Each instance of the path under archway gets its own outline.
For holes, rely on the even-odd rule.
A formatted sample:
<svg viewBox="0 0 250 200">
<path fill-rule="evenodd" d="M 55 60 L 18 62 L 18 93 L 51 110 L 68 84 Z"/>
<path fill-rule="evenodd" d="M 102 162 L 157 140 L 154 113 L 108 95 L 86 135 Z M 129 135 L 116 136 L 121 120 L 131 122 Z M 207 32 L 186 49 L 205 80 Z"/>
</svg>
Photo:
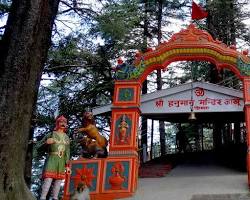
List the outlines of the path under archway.
<svg viewBox="0 0 250 200">
<path fill-rule="evenodd" d="M 185 164 L 177 167 L 172 170 L 166 177 L 160 178 L 140 178 L 137 191 L 133 197 L 126 199 L 129 200 L 161 200 L 165 199 L 174 200 L 249 200 L 250 198 L 247 185 L 247 174 L 242 172 L 237 171 L 216 165 L 199 165 Z"/>
</svg>

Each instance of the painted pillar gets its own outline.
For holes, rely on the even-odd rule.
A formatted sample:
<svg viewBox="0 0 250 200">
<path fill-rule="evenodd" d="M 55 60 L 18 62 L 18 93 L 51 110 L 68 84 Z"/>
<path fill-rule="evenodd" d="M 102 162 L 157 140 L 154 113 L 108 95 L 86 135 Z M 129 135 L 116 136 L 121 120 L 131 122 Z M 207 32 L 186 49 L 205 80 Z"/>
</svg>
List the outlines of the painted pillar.
<svg viewBox="0 0 250 200">
<path fill-rule="evenodd" d="M 106 169 L 105 176 L 108 181 L 103 186 L 110 189 L 106 191 L 104 187 L 103 192 L 115 192 L 118 196 L 118 192 L 120 192 L 120 197 L 123 197 L 122 192 L 124 196 L 133 195 L 137 187 L 139 162 L 138 157 L 138 146 L 137 135 L 139 120 L 140 112 L 139 105 L 140 107 L 141 85 L 139 82 L 133 81 L 116 81 L 115 86 L 112 109 L 112 113 L 111 130 L 110 138 L 109 155 L 107 160 L 104 166 Z M 125 180 L 119 190 L 115 189 L 119 181 L 119 180 L 112 175 L 112 167 L 117 166 L 115 165 L 120 165 L 121 176 L 125 178 L 123 179 Z"/>
<path fill-rule="evenodd" d="M 245 120 L 246 124 L 247 140 L 247 165 L 248 181 L 248 185 L 250 189 L 250 77 L 248 77 L 243 79 L 244 91 L 245 108 L 244 106 L 245 114 Z"/>
</svg>

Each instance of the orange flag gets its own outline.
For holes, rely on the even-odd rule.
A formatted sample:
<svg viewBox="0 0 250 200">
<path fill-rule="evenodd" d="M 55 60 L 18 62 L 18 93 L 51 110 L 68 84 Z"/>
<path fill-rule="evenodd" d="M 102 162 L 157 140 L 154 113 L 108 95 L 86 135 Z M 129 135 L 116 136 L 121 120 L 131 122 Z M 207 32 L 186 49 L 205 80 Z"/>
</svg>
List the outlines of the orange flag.
<svg viewBox="0 0 250 200">
<path fill-rule="evenodd" d="M 205 11 L 202 7 L 198 5 L 193 1 L 192 4 L 192 14 L 191 16 L 194 21 L 194 19 L 199 20 L 205 18 L 208 16 L 208 12 Z"/>
</svg>

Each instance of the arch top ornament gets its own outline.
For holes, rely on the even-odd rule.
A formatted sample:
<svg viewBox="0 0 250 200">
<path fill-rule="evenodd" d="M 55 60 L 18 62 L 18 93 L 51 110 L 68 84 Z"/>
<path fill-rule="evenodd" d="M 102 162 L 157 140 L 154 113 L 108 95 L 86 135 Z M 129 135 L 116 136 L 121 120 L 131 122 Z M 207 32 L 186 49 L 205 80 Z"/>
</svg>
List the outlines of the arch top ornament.
<svg viewBox="0 0 250 200">
<path fill-rule="evenodd" d="M 213 42 L 214 40 L 211 35 L 207 32 L 203 30 L 199 29 L 196 28 L 194 24 L 190 24 L 187 28 L 188 29 L 183 29 L 179 32 L 174 34 L 168 42 L 165 42 L 170 44 L 172 43 L 176 43 L 195 42 Z"/>
<path fill-rule="evenodd" d="M 172 62 L 177 61 L 208 61 L 213 63 L 219 68 L 228 68 L 241 78 L 245 76 L 250 76 L 250 59 L 247 54 L 249 53 L 246 51 L 241 52 L 237 51 L 235 46 L 229 46 L 229 47 L 225 44 L 218 40 L 214 40 L 211 35 L 207 32 L 203 30 L 196 28 L 194 24 L 190 24 L 187 28 L 173 35 L 170 40 L 162 43 L 154 49 L 149 49 L 145 54 L 139 53 L 136 54 L 133 67 L 124 63 L 117 66 L 116 79 L 120 80 L 124 80 L 143 79 L 151 72 L 156 69 L 165 69 L 166 66 Z"/>
</svg>

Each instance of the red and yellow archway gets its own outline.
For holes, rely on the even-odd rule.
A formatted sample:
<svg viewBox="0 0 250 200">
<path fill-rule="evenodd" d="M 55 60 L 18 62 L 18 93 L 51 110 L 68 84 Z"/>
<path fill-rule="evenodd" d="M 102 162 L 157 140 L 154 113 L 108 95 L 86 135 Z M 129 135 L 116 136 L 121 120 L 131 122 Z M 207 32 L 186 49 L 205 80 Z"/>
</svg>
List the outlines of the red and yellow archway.
<svg viewBox="0 0 250 200">
<path fill-rule="evenodd" d="M 171 63 L 177 61 L 207 61 L 215 64 L 218 69 L 227 68 L 232 71 L 242 80 L 245 76 L 250 76 L 250 59 L 247 55 L 246 56 L 247 52 L 238 52 L 235 46 L 228 47 L 223 43 L 217 40 L 214 40 L 210 34 L 205 31 L 198 29 L 192 24 L 186 29 L 182 30 L 178 33 L 174 34 L 170 40 L 161 44 L 154 50 L 150 50 L 143 54 L 137 53 L 135 61 L 135 68 L 130 70 L 129 75 L 125 78 L 130 80 L 133 79 L 142 83 L 146 76 L 154 70 L 159 69 L 164 69 Z"/>
<path fill-rule="evenodd" d="M 218 69 L 226 68 L 232 71 L 243 81 L 244 88 L 245 118 L 247 130 L 247 140 L 248 146 L 247 163 L 250 167 L 250 152 L 249 154 L 250 145 L 250 59 L 247 55 L 247 52 L 238 52 L 234 46 L 229 47 L 219 41 L 212 38 L 210 34 L 205 31 L 198 29 L 192 24 L 187 27 L 188 28 L 173 35 L 169 41 L 161 44 L 154 50 L 150 50 L 144 54 L 138 53 L 134 62 L 134 66 L 129 66 L 124 63 L 120 63 L 117 68 L 114 94 L 112 108 L 112 116 L 109 154 L 108 158 L 100 159 L 75 161 L 74 163 L 78 165 L 83 164 L 94 170 L 93 173 L 96 181 L 94 182 L 96 186 L 92 186 L 92 190 L 91 194 L 92 198 L 101 200 L 119 198 L 125 197 L 133 195 L 137 188 L 139 160 L 138 159 L 137 134 L 140 111 L 140 102 L 142 83 L 153 70 L 160 69 L 165 69 L 171 62 L 178 61 L 208 61 L 216 65 Z M 70 174 L 66 182 L 64 199 L 68 199 L 71 181 Z M 250 186 L 250 171 L 248 167 L 248 183 Z"/>
</svg>

